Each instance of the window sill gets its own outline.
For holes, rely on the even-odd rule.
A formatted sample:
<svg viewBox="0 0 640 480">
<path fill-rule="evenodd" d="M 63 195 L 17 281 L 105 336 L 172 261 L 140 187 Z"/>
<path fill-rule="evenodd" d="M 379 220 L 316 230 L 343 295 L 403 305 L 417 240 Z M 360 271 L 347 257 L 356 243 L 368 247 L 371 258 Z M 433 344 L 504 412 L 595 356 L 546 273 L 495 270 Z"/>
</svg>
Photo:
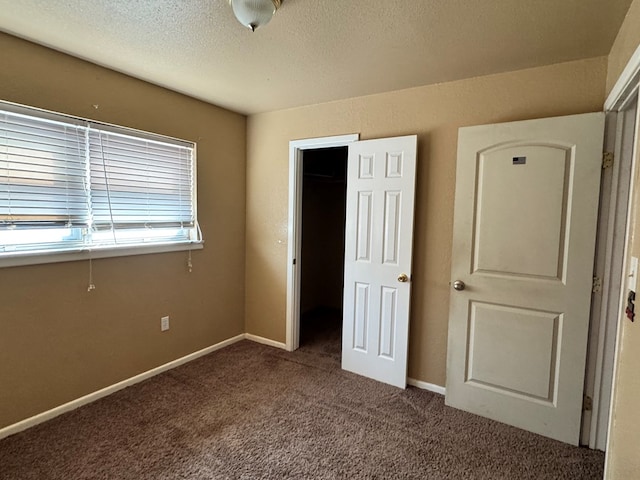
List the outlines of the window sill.
<svg viewBox="0 0 640 480">
<path fill-rule="evenodd" d="M 0 268 L 33 265 L 66 262 L 95 259 L 163 253 L 180 251 L 197 250 L 204 248 L 204 242 L 186 242 L 182 243 L 145 245 L 114 247 L 96 248 L 91 250 L 81 249 L 57 252 L 41 253 L 25 253 L 4 257 L 0 257 Z"/>
</svg>

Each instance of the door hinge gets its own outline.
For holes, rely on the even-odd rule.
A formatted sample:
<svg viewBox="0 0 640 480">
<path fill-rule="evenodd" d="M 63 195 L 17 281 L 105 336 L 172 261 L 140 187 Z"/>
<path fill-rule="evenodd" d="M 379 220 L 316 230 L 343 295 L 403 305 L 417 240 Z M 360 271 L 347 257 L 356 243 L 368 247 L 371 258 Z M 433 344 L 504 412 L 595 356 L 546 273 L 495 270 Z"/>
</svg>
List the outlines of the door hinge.
<svg viewBox="0 0 640 480">
<path fill-rule="evenodd" d="M 602 281 L 599 277 L 595 276 L 593 277 L 592 288 L 592 292 L 594 293 L 598 293 L 601 291 L 602 285 Z"/>
<path fill-rule="evenodd" d="M 605 152 L 604 151 L 603 156 L 602 168 L 605 169 L 612 167 L 614 162 L 614 153 L 612 152 Z"/>
<path fill-rule="evenodd" d="M 583 410 L 586 411 L 591 411 L 593 407 L 593 401 L 591 397 L 586 395 L 583 395 Z"/>
</svg>

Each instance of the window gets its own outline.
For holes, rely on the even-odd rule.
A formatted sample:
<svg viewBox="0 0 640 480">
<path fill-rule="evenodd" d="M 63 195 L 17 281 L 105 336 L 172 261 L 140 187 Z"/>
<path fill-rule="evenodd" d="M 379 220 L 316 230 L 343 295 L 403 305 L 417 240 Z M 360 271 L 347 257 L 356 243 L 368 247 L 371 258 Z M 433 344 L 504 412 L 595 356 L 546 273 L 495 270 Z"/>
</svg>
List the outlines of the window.
<svg viewBox="0 0 640 480">
<path fill-rule="evenodd" d="M 195 202 L 195 144 L 162 136 L 70 117 L 6 103 L 0 103 L 0 259 L 65 252 L 128 250 L 134 246 L 139 253 L 144 253 L 142 246 L 189 245 L 201 242 L 197 225 Z"/>
</svg>

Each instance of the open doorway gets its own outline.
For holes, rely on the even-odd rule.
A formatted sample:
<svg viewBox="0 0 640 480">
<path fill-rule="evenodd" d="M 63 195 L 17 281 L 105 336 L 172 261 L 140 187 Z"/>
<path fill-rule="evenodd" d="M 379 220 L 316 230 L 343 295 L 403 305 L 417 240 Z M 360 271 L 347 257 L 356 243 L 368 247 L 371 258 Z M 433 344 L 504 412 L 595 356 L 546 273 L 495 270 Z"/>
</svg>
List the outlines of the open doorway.
<svg viewBox="0 0 640 480">
<path fill-rule="evenodd" d="M 357 134 L 290 141 L 289 224 L 289 263 L 287 279 L 287 311 L 286 348 L 291 351 L 296 350 L 300 344 L 302 229 L 303 159 L 305 151 L 336 147 L 347 147 L 346 202 L 344 262 L 343 321 L 342 349 L 340 365 L 342 369 L 402 388 L 407 384 L 408 333 L 411 278 L 417 135 L 359 141 Z"/>
<path fill-rule="evenodd" d="M 340 358 L 341 350 L 345 231 L 346 199 L 346 179 L 348 147 L 340 146 L 328 148 L 311 149 L 303 151 L 302 164 L 303 175 L 302 186 L 302 230 L 300 264 L 300 347 L 320 350 L 325 354 Z"/>
<path fill-rule="evenodd" d="M 301 298 L 302 282 L 301 277 L 302 261 L 303 208 L 304 172 L 303 163 L 306 153 L 318 150 L 325 150 L 337 147 L 343 148 L 348 156 L 348 146 L 360 139 L 357 133 L 337 136 L 295 140 L 290 141 L 289 162 L 289 202 L 287 296 L 286 339 L 286 348 L 290 351 L 298 350 L 300 343 L 301 314 L 303 309 Z M 312 152 L 310 157 L 306 156 L 307 160 L 315 158 Z M 344 160 L 346 169 L 349 160 Z M 305 310 L 310 304 L 307 299 Z M 343 277 L 338 283 L 342 285 Z M 344 220 L 341 228 L 344 229 Z M 313 222 L 312 218 L 307 223 Z"/>
</svg>

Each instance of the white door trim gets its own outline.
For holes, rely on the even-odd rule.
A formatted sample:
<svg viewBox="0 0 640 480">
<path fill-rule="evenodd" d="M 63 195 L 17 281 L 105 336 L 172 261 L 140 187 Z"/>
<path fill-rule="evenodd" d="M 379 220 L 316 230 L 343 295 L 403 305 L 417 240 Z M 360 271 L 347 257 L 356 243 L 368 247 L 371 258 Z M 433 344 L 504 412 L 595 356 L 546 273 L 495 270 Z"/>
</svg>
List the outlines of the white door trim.
<svg viewBox="0 0 640 480">
<path fill-rule="evenodd" d="M 622 330 L 620 321 L 621 311 L 625 296 L 626 274 L 628 268 L 626 260 L 630 232 L 629 226 L 633 205 L 629 200 L 626 216 L 627 226 L 625 234 L 625 242 L 622 285 L 618 305 L 618 311 L 620 315 L 617 322 L 615 339 L 614 362 L 611 383 L 606 385 L 602 378 L 602 365 L 598 365 L 595 375 L 601 379 L 600 388 L 611 388 L 611 399 L 609 411 L 599 414 L 609 414 L 605 462 L 605 478 L 607 478 L 611 441 L 613 410 L 616 392 L 616 380 L 620 343 L 620 338 Z M 623 109 L 634 95 L 639 93 L 640 87 L 640 45 L 634 53 L 614 86 L 605 103 L 605 111 L 611 111 L 616 112 Z M 636 125 L 634 143 L 634 151 L 631 157 L 631 183 L 629 192 L 633 192 L 635 188 L 635 179 L 638 166 L 635 160 L 640 127 L 640 107 L 636 119 Z M 600 322 L 604 321 L 601 317 Z"/>
<path fill-rule="evenodd" d="M 640 46 L 638 46 L 615 84 L 605 102 L 604 107 L 604 112 L 619 110 L 624 102 L 629 99 L 632 94 L 633 90 L 637 88 L 640 77 Z"/>
<path fill-rule="evenodd" d="M 300 257 L 301 250 L 302 180 L 302 162 L 304 150 L 346 146 L 359 140 L 359 134 L 348 134 L 344 135 L 296 140 L 289 142 L 289 197 L 288 222 L 287 288 L 286 323 L 286 347 L 288 351 L 296 350 L 299 346 L 300 298 L 300 277 L 298 265 L 294 264 Z"/>
<path fill-rule="evenodd" d="M 596 448 L 603 445 L 598 430 L 603 418 L 608 418 L 608 430 L 606 442 L 606 451 L 608 451 L 611 434 L 611 423 L 615 391 L 615 375 L 617 364 L 620 329 L 620 322 L 617 322 L 615 337 L 606 334 L 607 308 L 592 311 L 592 334 L 597 335 L 597 339 L 590 339 L 589 355 L 596 359 L 588 365 L 594 370 L 586 372 L 587 378 L 586 386 L 593 378 L 593 411 L 589 422 L 583 426 L 589 429 L 582 435 L 583 441 L 588 439 L 589 447 Z M 637 92 L 640 81 L 640 46 L 638 46 L 616 82 L 604 104 L 604 112 L 616 114 L 624 109 Z M 614 157 L 615 155 L 613 182 L 609 191 L 609 203 L 616 205 L 620 178 L 617 174 L 620 168 L 621 151 L 620 130 L 623 126 L 620 121 L 614 121 L 616 132 L 607 132 L 607 137 L 614 142 Z M 622 254 L 623 264 L 622 268 L 623 276 L 627 270 L 626 261 L 626 245 L 629 239 L 628 225 L 632 206 L 629 200 L 626 213 L 619 210 L 610 214 L 617 216 L 599 224 L 598 228 L 607 230 L 601 238 L 609 238 L 615 234 L 609 230 L 621 221 L 625 221 L 627 226 L 624 236 L 624 246 Z M 626 282 L 623 281 L 619 298 L 612 298 L 613 293 L 608 290 L 612 280 L 612 269 L 607 267 L 602 274 L 602 283 L 605 288 L 602 293 L 602 302 L 617 303 L 619 313 L 623 301 Z M 621 253 L 609 250 L 603 252 L 599 250 L 596 255 L 604 255 L 604 258 L 596 258 L 596 265 L 610 265 L 614 257 Z M 630 161 L 632 165 L 627 165 L 631 172 L 631 182 L 626 194 L 630 195 L 634 188 L 636 165 L 632 154 Z M 613 372 L 606 368 L 606 363 L 603 353 L 604 349 L 614 351 Z M 609 404 L 600 401 L 606 394 L 610 390 Z M 636 125 L 636 137 L 634 141 L 637 145 L 638 133 L 638 125 Z"/>
<path fill-rule="evenodd" d="M 622 150 L 629 140 L 628 112 L 621 110 L 607 112 L 605 151 L 614 153 L 615 159 L 613 166 L 603 172 L 596 258 L 594 276 L 601 280 L 601 292 L 595 292 L 592 301 L 592 313 L 589 344 L 589 359 L 585 382 L 585 395 L 592 397 L 592 411 L 584 411 L 581 443 L 593 449 L 605 450 L 608 424 L 615 344 L 615 332 L 620 305 L 620 296 L 625 284 L 622 280 L 625 250 L 627 218 L 631 188 L 630 181 L 632 162 L 630 152 Z"/>
</svg>

